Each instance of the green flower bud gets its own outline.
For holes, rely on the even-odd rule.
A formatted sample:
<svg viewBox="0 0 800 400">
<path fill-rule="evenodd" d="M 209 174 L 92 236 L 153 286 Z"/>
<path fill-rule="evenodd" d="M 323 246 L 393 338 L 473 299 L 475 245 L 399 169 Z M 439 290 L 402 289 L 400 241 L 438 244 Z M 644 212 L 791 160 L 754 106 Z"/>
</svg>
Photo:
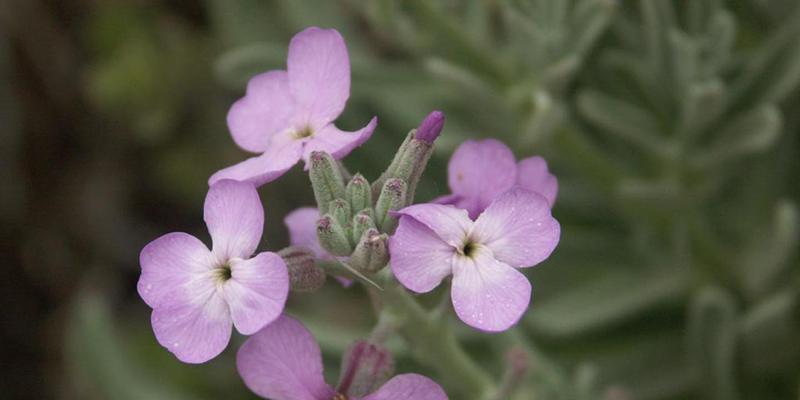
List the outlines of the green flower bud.
<svg viewBox="0 0 800 400">
<path fill-rule="evenodd" d="M 346 200 L 342 199 L 336 199 L 331 202 L 329 206 L 328 213 L 334 217 L 339 224 L 347 230 L 348 226 L 351 222 L 352 215 L 351 210 L 350 204 Z"/>
<path fill-rule="evenodd" d="M 375 222 L 377 227 L 383 232 L 391 233 L 397 225 L 397 218 L 389 214 L 392 211 L 396 211 L 404 207 L 406 203 L 408 186 L 404 180 L 397 178 L 392 178 L 387 180 L 382 189 L 375 207 Z"/>
<path fill-rule="evenodd" d="M 339 256 L 348 256 L 353 251 L 344 228 L 333 216 L 326 214 L 317 223 L 317 235 L 320 245 L 331 254 Z"/>
<path fill-rule="evenodd" d="M 373 216 L 373 211 L 370 207 L 361 211 L 353 217 L 352 225 L 351 238 L 353 243 L 358 243 L 364 232 L 370 229 L 376 229 L 376 227 Z"/>
<path fill-rule="evenodd" d="M 372 206 L 372 195 L 369 183 L 362 175 L 356 174 L 347 185 L 346 190 L 346 196 L 347 200 L 351 206 L 354 213 L 370 207 Z"/>
<path fill-rule="evenodd" d="M 324 285 L 326 278 L 325 271 L 316 265 L 314 254 L 308 249 L 302 247 L 290 246 L 278 252 L 286 264 L 288 270 L 291 290 L 298 292 L 309 292 L 316 291 Z"/>
<path fill-rule="evenodd" d="M 368 229 L 362 236 L 351 256 L 350 263 L 353 267 L 362 272 L 367 273 L 375 273 L 384 267 L 389 262 L 388 245 L 388 235 L 382 234 L 375 229 Z"/>
<path fill-rule="evenodd" d="M 310 168 L 309 175 L 317 204 L 321 214 L 327 214 L 331 201 L 338 198 L 345 199 L 345 189 L 344 182 L 339 165 L 335 159 L 328 153 L 317 151 L 313 151 L 310 156 Z"/>
</svg>

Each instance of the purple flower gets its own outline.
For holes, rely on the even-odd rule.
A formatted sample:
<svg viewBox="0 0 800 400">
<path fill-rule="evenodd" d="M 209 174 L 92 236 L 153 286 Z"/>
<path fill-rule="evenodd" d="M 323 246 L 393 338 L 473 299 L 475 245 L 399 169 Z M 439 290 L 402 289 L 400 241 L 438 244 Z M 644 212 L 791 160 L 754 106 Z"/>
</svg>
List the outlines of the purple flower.
<svg viewBox="0 0 800 400">
<path fill-rule="evenodd" d="M 558 189 L 557 179 L 549 173 L 546 161 L 541 157 L 536 156 L 524 159 L 517 163 L 511 150 L 503 143 L 495 139 L 467 140 L 456 149 L 448 164 L 448 183 L 453 193 L 436 199 L 432 202 L 443 204 L 451 204 L 467 210 L 471 218 L 475 218 L 499 196 L 516 185 L 537 193 L 545 197 L 552 208 Z"/>
<path fill-rule="evenodd" d="M 261 397 L 277 400 L 393 400 L 446 400 L 447 396 L 438 384 L 423 376 L 415 374 L 404 374 L 395 376 L 373 393 L 361 398 L 350 395 L 347 387 L 334 389 L 324 381 L 322 360 L 320 349 L 310 332 L 297 321 L 286 316 L 282 316 L 246 341 L 237 353 L 237 367 L 240 375 L 249 389 Z"/>
<path fill-rule="evenodd" d="M 451 296 L 454 308 L 460 319 L 472 327 L 489 332 L 502 331 L 514 325 L 525 311 L 530 301 L 531 286 L 527 278 L 516 269 L 535 265 L 547 258 L 557 245 L 560 235 L 560 225 L 551 215 L 549 204 L 543 196 L 518 187 L 507 191 L 496 200 L 473 222 L 465 210 L 448 205 L 432 204 L 413 205 L 399 211 L 400 219 L 396 232 L 390 239 L 391 265 L 394 275 L 406 288 L 419 293 L 431 291 L 448 275 L 453 275 Z"/>
<path fill-rule="evenodd" d="M 290 42 L 287 61 L 287 71 L 273 70 L 253 77 L 248 83 L 246 96 L 234 103 L 227 116 L 228 125 L 234 140 L 243 149 L 260 155 L 219 171 L 209 179 L 210 185 L 221 179 L 231 179 L 252 182 L 256 186 L 272 181 L 282 175 L 302 158 L 307 162 L 312 151 L 325 151 L 337 159 L 341 159 L 367 140 L 372 134 L 378 121 L 374 117 L 367 126 L 355 132 L 343 132 L 332 123 L 341 114 L 350 95 L 350 67 L 347 48 L 341 35 L 335 29 L 325 30 L 312 26 L 295 35 Z"/>
<path fill-rule="evenodd" d="M 151 320 L 155 335 L 159 343 L 186 363 L 201 363 L 212 359 L 224 350 L 230 340 L 232 323 L 240 333 L 248 335 L 256 332 L 281 315 L 289 290 L 289 279 L 285 263 L 276 253 L 262 252 L 253 257 L 263 231 L 264 213 L 257 191 L 251 184 L 223 179 L 210 187 L 204 204 L 204 216 L 213 244 L 211 251 L 198 239 L 183 232 L 169 233 L 149 243 L 140 254 L 141 274 L 137 288 L 141 297 L 153 310 Z"/>
</svg>

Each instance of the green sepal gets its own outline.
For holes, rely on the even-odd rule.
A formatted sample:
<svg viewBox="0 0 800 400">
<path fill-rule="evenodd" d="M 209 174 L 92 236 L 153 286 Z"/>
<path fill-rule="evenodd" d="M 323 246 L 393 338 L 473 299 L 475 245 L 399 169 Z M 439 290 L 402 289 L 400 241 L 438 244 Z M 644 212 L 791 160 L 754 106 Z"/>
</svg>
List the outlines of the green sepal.
<svg viewBox="0 0 800 400">
<path fill-rule="evenodd" d="M 408 190 L 408 186 L 403 179 L 395 178 L 391 178 L 386 181 L 383 187 L 376 203 L 375 210 L 375 223 L 381 232 L 391 233 L 397 225 L 397 218 L 389 214 L 393 211 L 396 211 L 404 207 Z"/>
<path fill-rule="evenodd" d="M 369 182 L 361 174 L 355 174 L 346 187 L 346 198 L 350 205 L 353 213 L 356 213 L 372 206 L 372 193 Z"/>
<path fill-rule="evenodd" d="M 345 187 L 339 164 L 330 154 L 323 152 L 316 151 L 311 153 L 310 158 L 310 165 L 309 176 L 320 213 L 325 215 L 329 210 L 329 206 L 334 199 L 345 199 Z"/>
<path fill-rule="evenodd" d="M 370 208 L 362 210 L 353 217 L 351 235 L 352 243 L 354 244 L 358 243 L 364 232 L 370 229 L 377 229 L 374 219 L 374 211 Z"/>
<path fill-rule="evenodd" d="M 388 247 L 388 235 L 382 234 L 376 229 L 370 229 L 365 231 L 350 258 L 350 262 L 353 267 L 364 273 L 375 273 L 384 267 L 389 262 Z"/>
<path fill-rule="evenodd" d="M 334 255 L 341 256 L 346 256 L 350 255 L 352 248 L 347 236 L 345 228 L 330 214 L 325 214 L 317 223 L 317 236 L 320 244 L 325 250 Z"/>
</svg>

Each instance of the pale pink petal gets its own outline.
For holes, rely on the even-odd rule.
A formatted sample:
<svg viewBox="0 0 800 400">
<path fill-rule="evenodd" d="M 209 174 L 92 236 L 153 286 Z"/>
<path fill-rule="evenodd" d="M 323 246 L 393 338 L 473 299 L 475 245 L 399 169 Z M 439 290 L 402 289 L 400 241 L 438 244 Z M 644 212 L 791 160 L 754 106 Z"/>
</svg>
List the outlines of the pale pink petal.
<svg viewBox="0 0 800 400">
<path fill-rule="evenodd" d="M 434 381 L 424 376 L 416 374 L 402 374 L 394 377 L 387 382 L 376 392 L 363 398 L 362 400 L 446 400 L 449 399 L 442 388 Z"/>
<path fill-rule="evenodd" d="M 316 227 L 317 221 L 320 217 L 319 212 L 316 208 L 310 207 L 301 207 L 290 212 L 284 219 L 284 224 L 288 227 L 290 244 L 294 246 L 302 246 L 313 252 L 317 258 L 328 258 L 328 253 L 322 249 L 319 243 L 316 232 Z"/>
<path fill-rule="evenodd" d="M 523 188 L 540 194 L 546 198 L 550 206 L 554 205 L 558 190 L 558 185 L 557 178 L 548 171 L 547 162 L 541 157 L 535 156 L 521 160 L 517 166 L 517 184 Z"/>
<path fill-rule="evenodd" d="M 245 150 L 256 153 L 262 153 L 268 148 L 273 135 L 290 128 L 290 121 L 294 108 L 293 100 L 289 91 L 288 76 L 286 71 L 276 70 L 257 75 L 248 82 L 246 96 L 240 99 L 233 104 L 227 115 L 227 123 L 233 138 L 237 145 Z"/>
<path fill-rule="evenodd" d="M 325 383 L 320 348 L 308 330 L 296 320 L 286 316 L 282 316 L 249 338 L 237 353 L 237 368 L 247 387 L 259 396 L 274 400 L 329 400 L 336 394 L 331 387 Z"/>
<path fill-rule="evenodd" d="M 144 301 L 152 308 L 156 307 L 177 287 L 185 284 L 214 267 L 214 260 L 211 253 L 205 245 L 195 237 L 185 233 L 177 232 L 164 235 L 146 245 L 140 253 L 140 263 L 142 270 L 137 286 L 137 290 Z"/>
<path fill-rule="evenodd" d="M 271 144 L 269 149 L 263 154 L 259 156 L 250 158 L 242 162 L 218 171 L 209 178 L 209 186 L 221 180 L 226 179 L 249 182 L 256 186 L 259 186 L 272 181 L 280 177 L 295 165 L 300 159 L 302 155 L 303 142 L 299 140 L 286 143 L 282 146 L 275 146 Z"/>
<path fill-rule="evenodd" d="M 472 239 L 485 245 L 491 249 L 496 259 L 515 267 L 528 267 L 538 264 L 549 256 L 558 244 L 560 237 L 560 224 L 552 217 L 550 207 L 545 198 L 538 194 L 517 187 L 505 193 L 487 208 L 476 221 L 471 235 Z"/>
<path fill-rule="evenodd" d="M 332 124 L 328 124 L 315 133 L 306 144 L 304 150 L 303 157 L 306 162 L 306 167 L 309 167 L 308 162 L 311 152 L 316 151 L 323 151 L 331 154 L 334 159 L 341 159 L 348 155 L 351 151 L 362 144 L 370 138 L 376 127 L 377 123 L 377 117 L 373 117 L 365 127 L 355 132 L 349 132 L 341 131 Z"/>
<path fill-rule="evenodd" d="M 289 291 L 289 281 L 287 267 L 281 257 L 274 253 L 264 252 L 248 260 L 237 259 L 230 262 L 231 278 L 223 284 L 223 295 L 229 306 L 234 326 L 241 334 L 250 335 L 256 332 L 280 316 L 283 310 Z"/>
<path fill-rule="evenodd" d="M 484 331 L 493 332 L 503 331 L 515 324 L 526 310 L 530 301 L 531 291 L 531 284 L 524 275 L 514 268 L 493 258 L 490 250 L 479 246 L 472 252 L 470 257 L 464 256 L 457 256 L 454 263 L 452 289 L 451 295 L 455 312 L 463 322 L 473 327 Z"/>
<path fill-rule="evenodd" d="M 212 251 L 219 262 L 226 262 L 232 258 L 246 258 L 253 254 L 259 243 L 262 235 L 264 223 L 264 210 L 257 191 L 251 183 L 228 180 L 221 180 L 211 186 L 206 197 L 204 208 L 204 218 L 213 242 Z"/>
<path fill-rule="evenodd" d="M 433 204 L 417 204 L 405 208 L 397 212 L 398 215 L 403 215 L 408 216 L 423 224 L 433 231 L 442 241 L 456 248 L 462 247 L 466 239 L 467 234 L 473 223 L 469 218 L 466 211 L 449 205 Z"/>
<path fill-rule="evenodd" d="M 428 292 L 438 286 L 443 279 L 451 273 L 455 249 L 440 239 L 430 228 L 410 216 L 401 216 L 398 227 L 394 235 L 390 238 L 389 243 L 391 257 L 390 261 L 393 274 L 403 286 L 415 292 L 420 293 Z"/>
<path fill-rule="evenodd" d="M 516 163 L 513 153 L 506 145 L 495 139 L 468 140 L 461 144 L 452 155 L 448 165 L 448 183 L 453 193 L 463 196 L 459 206 L 468 210 L 470 217 L 474 218 L 498 196 L 513 186 L 516 179 Z"/>
<path fill-rule="evenodd" d="M 347 48 L 341 35 L 335 29 L 322 29 L 315 27 L 310 27 L 295 35 L 290 42 L 287 61 L 289 81 L 289 87 L 296 104 L 308 114 L 308 122 L 315 127 L 320 127 L 334 120 L 341 114 L 350 95 L 350 66 Z"/>
<path fill-rule="evenodd" d="M 208 272 L 204 275 L 186 284 L 174 288 L 153 311 L 151 321 L 155 335 L 159 343 L 175 355 L 179 360 L 189 363 L 203 363 L 215 357 L 225 349 L 231 336 L 231 320 L 227 303 L 216 290 L 217 284 L 212 272 Z"/>
</svg>

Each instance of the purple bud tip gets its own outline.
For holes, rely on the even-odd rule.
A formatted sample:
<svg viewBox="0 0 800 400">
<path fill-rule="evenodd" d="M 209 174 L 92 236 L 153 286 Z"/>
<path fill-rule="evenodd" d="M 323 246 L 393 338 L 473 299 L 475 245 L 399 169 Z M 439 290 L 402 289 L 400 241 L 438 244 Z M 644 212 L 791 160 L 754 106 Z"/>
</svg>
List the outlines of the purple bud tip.
<svg viewBox="0 0 800 400">
<path fill-rule="evenodd" d="M 436 138 L 440 135 L 442 129 L 445 121 L 445 115 L 440 111 L 433 111 L 427 115 L 416 130 L 415 138 L 430 144 L 432 144 Z"/>
</svg>

